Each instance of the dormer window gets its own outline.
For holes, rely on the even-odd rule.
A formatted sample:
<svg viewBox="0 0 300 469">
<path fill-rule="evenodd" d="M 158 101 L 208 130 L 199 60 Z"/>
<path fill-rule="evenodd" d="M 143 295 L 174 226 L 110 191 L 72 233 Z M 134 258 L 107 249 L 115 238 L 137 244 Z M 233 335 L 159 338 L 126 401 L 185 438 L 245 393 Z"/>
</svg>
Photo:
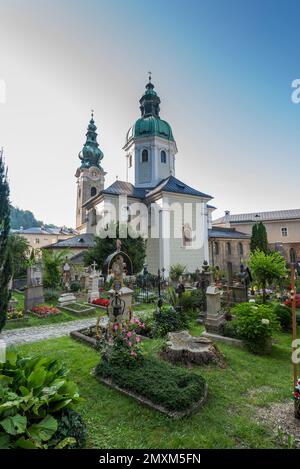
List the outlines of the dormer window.
<svg viewBox="0 0 300 469">
<path fill-rule="evenodd" d="M 161 163 L 162 163 L 166 164 L 167 162 L 167 156 L 165 151 L 163 149 L 161 152 Z"/>
<path fill-rule="evenodd" d="M 142 163 L 144 163 L 148 162 L 148 150 L 144 149 L 142 152 Z"/>
</svg>

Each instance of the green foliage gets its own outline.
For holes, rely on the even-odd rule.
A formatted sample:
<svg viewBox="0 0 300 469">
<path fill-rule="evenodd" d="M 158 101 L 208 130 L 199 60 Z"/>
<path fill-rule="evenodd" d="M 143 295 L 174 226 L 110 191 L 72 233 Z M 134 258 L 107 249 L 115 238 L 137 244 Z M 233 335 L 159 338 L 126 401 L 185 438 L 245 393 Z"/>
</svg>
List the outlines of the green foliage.
<svg viewBox="0 0 300 469">
<path fill-rule="evenodd" d="M 10 215 L 12 229 L 14 229 L 19 230 L 21 226 L 25 229 L 33 227 L 38 227 L 44 224 L 40 221 L 36 220 L 32 212 L 28 210 L 22 210 L 18 208 L 11 206 L 11 217 Z"/>
<path fill-rule="evenodd" d="M 186 269 L 186 267 L 178 263 L 176 264 L 175 264 L 170 267 L 170 271 L 169 275 L 172 281 L 178 281 L 181 276 L 182 276 Z"/>
<path fill-rule="evenodd" d="M 292 328 L 292 311 L 289 307 L 279 303 L 276 303 L 273 310 L 281 326 L 282 330 L 286 332 L 291 330 Z"/>
<path fill-rule="evenodd" d="M 61 441 L 66 442 L 67 439 L 67 447 L 71 449 L 77 449 L 84 448 L 86 444 L 86 426 L 81 415 L 72 408 L 65 408 L 61 413 L 57 419 L 58 424 L 57 429 L 50 442 L 56 445 L 55 446 L 59 445 Z M 70 443 L 69 438 L 73 438 Z"/>
<path fill-rule="evenodd" d="M 95 261 L 97 264 L 98 269 L 102 269 L 104 262 L 109 255 L 116 251 L 116 239 L 120 237 L 120 228 L 124 234 L 125 233 L 127 237 L 121 237 L 122 245 L 122 251 L 126 253 L 131 259 L 133 268 L 133 273 L 138 273 L 142 270 L 146 254 L 146 241 L 140 237 L 136 237 L 136 233 L 132 233 L 125 226 L 113 223 L 108 228 L 108 232 L 112 232 L 116 234 L 116 238 L 106 237 L 95 237 L 95 246 L 87 250 L 84 257 L 84 261 L 85 265 L 90 265 Z"/>
<path fill-rule="evenodd" d="M 99 338 L 99 347 L 101 350 L 102 361 L 110 364 L 111 365 L 118 365 L 131 368 L 141 362 L 143 358 L 141 347 L 141 340 L 137 333 L 138 329 L 144 328 L 144 324 L 137 318 L 132 318 L 131 320 L 123 323 L 113 323 L 112 331 L 109 337 L 105 337 Z"/>
<path fill-rule="evenodd" d="M 8 247 L 11 253 L 12 260 L 12 264 L 13 276 L 16 277 L 25 276 L 28 263 L 28 259 L 30 252 L 30 246 L 26 238 L 17 234 L 11 234 L 8 239 Z"/>
<path fill-rule="evenodd" d="M 158 308 L 154 311 L 153 318 L 154 319 L 153 326 L 153 336 L 165 336 L 169 332 L 178 331 L 184 329 L 187 325 L 187 318 L 185 313 L 179 308 L 175 308 L 170 305 L 163 305 L 160 310 Z"/>
<path fill-rule="evenodd" d="M 49 288 L 46 289 L 45 287 L 44 292 L 44 296 L 45 302 L 56 302 L 58 299 L 61 293 L 61 290 L 57 289 Z"/>
<path fill-rule="evenodd" d="M 8 447 L 31 448 L 46 448 L 52 445 L 50 441 L 58 428 L 57 416 L 61 415 L 62 410 L 70 407 L 80 400 L 76 385 L 67 378 L 68 371 L 63 364 L 54 359 L 47 357 L 43 358 L 39 357 L 32 358 L 27 356 L 23 358 L 14 352 L 8 351 L 5 363 L 0 363 L 0 445 Z"/>
<path fill-rule="evenodd" d="M 70 285 L 70 290 L 73 292 L 77 292 L 81 290 L 81 285 L 79 281 L 72 281 Z"/>
<path fill-rule="evenodd" d="M 42 251 L 43 267 L 44 267 L 43 274 L 43 282 L 45 287 L 48 288 L 54 289 L 58 288 L 61 282 L 62 274 L 62 266 L 65 260 L 67 251 L 63 250 L 62 252 L 54 252 L 50 250 L 45 249 Z"/>
<path fill-rule="evenodd" d="M 174 308 L 176 308 L 179 304 L 179 299 L 177 295 L 174 287 L 171 286 L 167 288 L 166 293 L 166 297 L 169 304 Z"/>
<path fill-rule="evenodd" d="M 205 380 L 199 375 L 178 367 L 175 367 L 154 358 L 146 357 L 140 366 L 129 370 L 121 366 L 111 366 L 102 361 L 97 366 L 95 370 L 96 375 L 103 378 L 110 378 L 117 385 L 144 397 L 155 403 L 163 406 L 170 411 L 182 411 L 187 409 L 196 402 L 200 400 L 204 393 L 205 387 Z"/>
<path fill-rule="evenodd" d="M 272 283 L 280 283 L 284 278 L 287 274 L 287 271 L 284 258 L 277 252 L 271 252 L 267 254 L 262 251 L 257 250 L 250 254 L 249 262 L 249 266 L 252 273 L 253 279 L 258 285 L 260 287 L 265 290 L 267 286 L 272 286 Z"/>
<path fill-rule="evenodd" d="M 190 291 L 185 291 L 182 295 L 180 299 L 180 304 L 182 307 L 184 311 L 193 310 L 195 310 L 202 307 L 204 298 L 203 299 L 203 294 L 202 290 L 198 289 Z"/>
<path fill-rule="evenodd" d="M 257 250 L 264 252 L 266 254 L 269 252 L 267 234 L 266 228 L 262 222 L 261 222 L 254 224 L 252 228 L 252 234 L 250 244 L 250 248 L 251 252 L 255 252 Z"/>
<path fill-rule="evenodd" d="M 231 312 L 234 318 L 231 322 L 231 326 L 236 334 L 237 337 L 243 340 L 251 351 L 259 354 L 268 352 L 271 345 L 271 341 L 273 334 L 279 330 L 280 328 L 277 318 L 273 310 L 272 305 L 255 305 L 252 303 L 240 303 L 231 309 Z"/>
<path fill-rule="evenodd" d="M 6 315 L 10 294 L 8 287 L 12 274 L 12 263 L 11 252 L 8 243 L 10 227 L 10 217 L 9 194 L 9 187 L 7 179 L 7 174 L 2 155 L 1 152 L 0 159 L 0 274 L 0 333 L 4 326 L 6 321 Z"/>
</svg>

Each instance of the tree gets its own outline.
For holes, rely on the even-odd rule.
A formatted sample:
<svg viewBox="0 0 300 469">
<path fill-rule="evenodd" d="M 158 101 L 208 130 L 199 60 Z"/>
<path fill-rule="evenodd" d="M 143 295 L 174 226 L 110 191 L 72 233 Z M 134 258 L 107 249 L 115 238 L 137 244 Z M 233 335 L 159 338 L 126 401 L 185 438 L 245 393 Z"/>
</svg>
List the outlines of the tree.
<svg viewBox="0 0 300 469">
<path fill-rule="evenodd" d="M 265 291 L 267 286 L 271 286 L 273 282 L 279 282 L 284 279 L 287 274 L 285 259 L 277 252 L 270 252 L 267 254 L 262 251 L 257 250 L 250 254 L 249 262 L 249 266 L 254 280 L 263 291 L 263 301 L 265 304 Z"/>
<path fill-rule="evenodd" d="M 28 259 L 30 251 L 30 246 L 27 240 L 22 236 L 15 234 L 9 236 L 8 242 L 8 246 L 11 253 L 12 261 L 13 276 L 15 277 L 22 276 L 26 274 L 26 270 L 28 263 Z"/>
<path fill-rule="evenodd" d="M 116 238 L 108 237 L 96 237 L 94 247 L 91 248 L 85 253 L 84 260 L 85 265 L 90 265 L 95 261 L 99 270 L 101 270 L 104 262 L 109 255 L 116 251 L 116 239 L 118 239 L 120 234 L 120 227 L 119 223 L 113 223 L 108 227 L 107 231 L 116 232 Z M 122 251 L 126 253 L 131 258 L 133 269 L 133 273 L 136 274 L 142 270 L 146 255 L 146 242 L 141 236 L 135 237 L 134 233 L 130 233 L 134 235 L 131 237 L 127 227 L 121 225 L 121 229 L 128 237 L 121 237 L 122 247 Z"/>
<path fill-rule="evenodd" d="M 43 275 L 43 283 L 45 287 L 54 289 L 60 286 L 62 276 L 62 266 L 68 251 L 64 250 L 58 253 L 44 249 L 42 252 L 43 266 L 44 270 Z"/>
<path fill-rule="evenodd" d="M 264 253 L 268 253 L 269 249 L 268 248 L 268 243 L 267 234 L 265 226 L 262 222 L 261 222 L 254 224 L 252 228 L 252 234 L 250 244 L 250 248 L 251 252 L 255 252 L 257 250 L 263 251 Z"/>
<path fill-rule="evenodd" d="M 12 274 L 12 264 L 11 255 L 8 244 L 10 225 L 10 216 L 9 193 L 9 187 L 7 179 L 7 172 L 4 164 L 3 155 L 3 150 L 0 154 L 0 333 L 5 324 L 8 304 L 10 297 L 9 284 Z"/>
</svg>

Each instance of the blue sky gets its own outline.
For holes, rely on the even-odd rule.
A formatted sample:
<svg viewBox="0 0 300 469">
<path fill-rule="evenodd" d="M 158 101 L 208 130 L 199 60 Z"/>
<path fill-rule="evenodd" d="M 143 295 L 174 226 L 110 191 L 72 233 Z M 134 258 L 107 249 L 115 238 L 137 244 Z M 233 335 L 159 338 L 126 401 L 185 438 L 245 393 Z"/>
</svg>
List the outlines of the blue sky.
<svg viewBox="0 0 300 469">
<path fill-rule="evenodd" d="M 22 208 L 32 210 L 39 219 L 59 224 L 74 225 L 76 187 L 74 175 L 79 162 L 77 156 L 84 141 L 90 110 L 94 109 L 100 145 L 105 154 L 103 165 L 107 172 L 106 183 L 110 184 L 117 177 L 125 180 L 125 160 L 122 148 L 127 130 L 139 116 L 139 99 L 143 92 L 149 69 L 161 101 L 161 116 L 171 124 L 179 151 L 176 162 L 176 176 L 196 188 L 214 196 L 213 204 L 217 207 L 216 217 L 228 208 L 233 213 L 294 208 L 300 207 L 299 168 L 299 136 L 300 106 L 291 102 L 291 82 L 300 76 L 299 47 L 299 28 L 300 6 L 299 1 L 193 0 L 146 0 L 26 1 L 12 0 L 0 8 L 0 79 L 5 80 L 7 93 L 6 104 L 0 104 L 0 143 L 4 148 L 10 176 L 12 202 Z"/>
</svg>

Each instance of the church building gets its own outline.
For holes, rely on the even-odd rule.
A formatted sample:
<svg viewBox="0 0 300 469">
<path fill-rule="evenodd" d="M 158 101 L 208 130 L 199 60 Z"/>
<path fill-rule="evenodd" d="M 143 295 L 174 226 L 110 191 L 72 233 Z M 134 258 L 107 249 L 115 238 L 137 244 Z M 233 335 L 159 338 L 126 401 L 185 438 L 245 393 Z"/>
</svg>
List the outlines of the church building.
<svg viewBox="0 0 300 469">
<path fill-rule="evenodd" d="M 125 144 L 123 148 L 126 165 L 126 181 L 117 180 L 108 187 L 105 187 L 105 172 L 102 166 L 103 153 L 99 147 L 93 113 L 89 123 L 84 146 L 79 155 L 81 163 L 76 173 L 77 185 L 76 229 L 79 233 L 97 235 L 100 223 L 107 214 L 109 205 L 115 207 L 115 214 L 120 222 L 133 223 L 135 230 L 147 238 L 147 251 L 146 260 L 149 272 L 156 274 L 159 268 L 165 268 L 167 276 L 171 265 L 178 263 L 185 265 L 188 272 L 192 272 L 201 267 L 204 260 L 209 260 L 208 235 L 208 213 L 210 209 L 208 203 L 213 197 L 191 187 L 176 177 L 176 164 L 177 146 L 170 124 L 160 117 L 160 99 L 149 76 L 145 91 L 139 102 L 141 115 L 126 134 Z"/>
</svg>

